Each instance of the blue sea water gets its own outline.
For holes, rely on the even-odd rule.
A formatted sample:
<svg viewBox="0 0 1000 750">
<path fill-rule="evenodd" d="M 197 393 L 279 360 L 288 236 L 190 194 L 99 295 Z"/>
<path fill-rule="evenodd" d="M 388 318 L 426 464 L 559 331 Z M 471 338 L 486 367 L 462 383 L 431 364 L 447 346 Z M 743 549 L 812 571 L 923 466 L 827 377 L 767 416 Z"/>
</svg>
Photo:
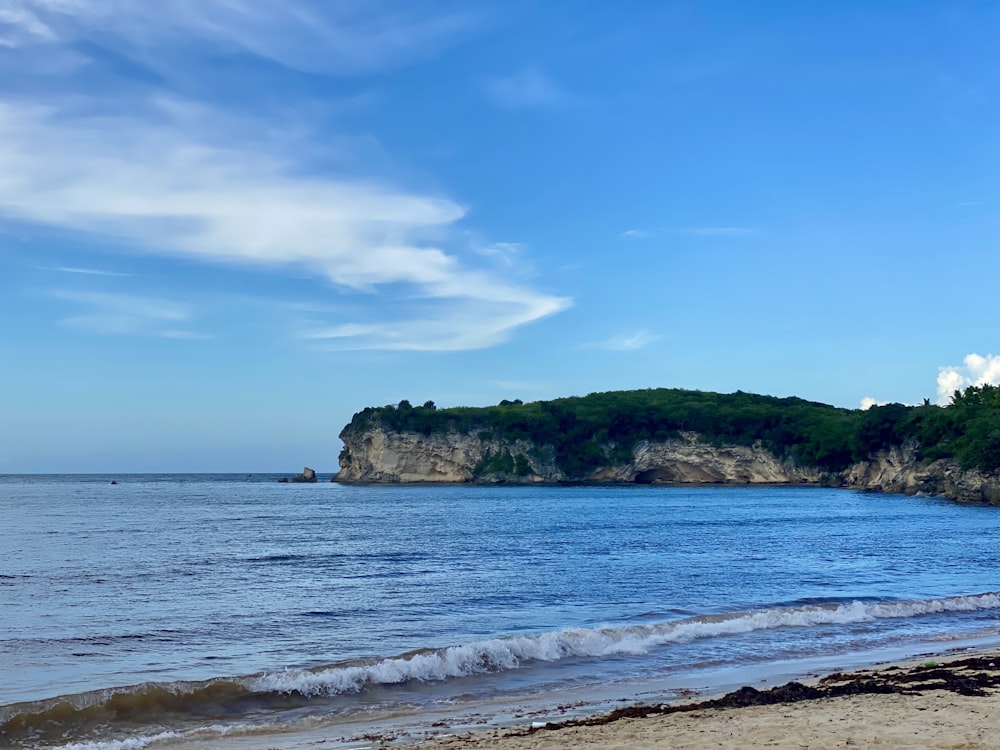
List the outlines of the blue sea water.
<svg viewBox="0 0 1000 750">
<path fill-rule="evenodd" d="M 947 500 L 807 487 L 541 487 L 284 485 L 271 475 L 0 476 L 0 747 L 136 748 L 192 733 L 229 733 L 435 707 L 504 696 L 559 695 L 571 689 L 612 684 L 626 697 L 630 685 L 662 679 L 696 684 L 703 672 L 892 649 L 912 652 L 1000 635 L 1000 508 L 957 505 Z"/>
</svg>

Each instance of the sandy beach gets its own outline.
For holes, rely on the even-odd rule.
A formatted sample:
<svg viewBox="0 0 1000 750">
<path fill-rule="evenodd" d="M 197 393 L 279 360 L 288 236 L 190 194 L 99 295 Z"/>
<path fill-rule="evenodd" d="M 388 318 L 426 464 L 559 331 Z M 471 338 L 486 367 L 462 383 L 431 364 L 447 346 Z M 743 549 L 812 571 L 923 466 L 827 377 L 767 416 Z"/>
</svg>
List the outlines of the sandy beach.
<svg viewBox="0 0 1000 750">
<path fill-rule="evenodd" d="M 994 749 L 1000 746 L 1000 653 L 985 652 L 971 656 L 889 666 L 829 676 L 805 685 L 793 682 L 765 692 L 744 688 L 721 699 L 682 706 L 666 706 L 624 709 L 614 714 L 547 725 L 436 738 L 417 746 L 422 750 L 457 750 L 461 748 L 496 748 L 500 750 L 545 750 L 549 748 L 617 748 L 707 750 L 714 748 L 764 747 L 785 750 L 857 747 L 904 748 Z M 769 705 L 736 705 L 744 701 L 776 702 Z M 730 707 L 709 707 L 714 703 Z"/>
<path fill-rule="evenodd" d="M 834 673 L 759 689 L 746 686 L 712 699 L 699 696 L 668 704 L 627 704 L 609 713 L 582 716 L 566 705 L 562 718 L 553 720 L 554 712 L 499 715 L 485 713 L 405 719 L 398 723 L 329 725 L 304 731 L 158 743 L 154 746 L 177 750 L 275 750 L 402 748 L 409 750 L 554 750 L 558 748 L 627 748 L 641 750 L 717 750 L 721 748 L 773 748 L 777 750 L 808 750 L 843 748 L 994 750 L 1000 746 L 1000 650 L 994 648 L 921 656 L 920 660 L 882 664 L 874 667 Z"/>
</svg>

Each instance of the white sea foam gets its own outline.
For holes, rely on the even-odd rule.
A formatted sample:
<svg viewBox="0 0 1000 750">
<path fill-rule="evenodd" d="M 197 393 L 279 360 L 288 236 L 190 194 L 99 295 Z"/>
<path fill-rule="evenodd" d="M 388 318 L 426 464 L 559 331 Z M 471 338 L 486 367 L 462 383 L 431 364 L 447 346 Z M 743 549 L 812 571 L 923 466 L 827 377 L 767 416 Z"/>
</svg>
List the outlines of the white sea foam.
<svg viewBox="0 0 1000 750">
<path fill-rule="evenodd" d="M 395 684 L 413 681 L 438 681 L 459 677 L 510 670 L 531 662 L 551 662 L 574 657 L 599 657 L 643 654 L 654 648 L 670 644 L 785 627 L 806 627 L 864 622 L 878 619 L 915 617 L 928 614 L 995 609 L 1000 608 L 1000 593 L 992 592 L 978 595 L 937 599 L 888 602 L 851 602 L 771 608 L 697 617 L 651 624 L 590 629 L 574 628 L 546 633 L 494 639 L 386 659 L 369 664 L 333 667 L 313 671 L 291 670 L 263 674 L 253 679 L 249 686 L 252 690 L 302 694 L 308 696 L 333 695 L 358 692 L 372 684 Z"/>
<path fill-rule="evenodd" d="M 170 739 L 175 739 L 182 736 L 174 732 L 162 732 L 154 735 L 136 737 L 119 740 L 112 740 L 72 743 L 59 746 L 53 750 L 142 750 L 153 743 Z"/>
</svg>

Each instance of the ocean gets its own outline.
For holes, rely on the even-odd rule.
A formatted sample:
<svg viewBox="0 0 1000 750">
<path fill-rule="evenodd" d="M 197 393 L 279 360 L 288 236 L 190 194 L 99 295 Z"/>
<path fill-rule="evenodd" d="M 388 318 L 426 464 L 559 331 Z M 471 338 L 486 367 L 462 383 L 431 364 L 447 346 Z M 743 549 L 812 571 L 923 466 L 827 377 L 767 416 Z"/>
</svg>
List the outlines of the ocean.
<svg viewBox="0 0 1000 750">
<path fill-rule="evenodd" d="M 430 717 L 529 715 L 510 706 L 532 706 L 533 712 L 594 710 L 617 699 L 668 700 L 691 690 L 709 691 L 745 678 L 932 652 L 967 644 L 1000 643 L 1000 508 L 956 505 L 948 500 L 811 487 L 453 486 L 362 486 L 278 484 L 278 475 L 0 476 L 0 747 L 117 750 L 272 736 L 308 729 L 341 738 L 343 727 L 375 727 L 381 722 L 430 723 Z M 362 733 L 340 744 L 368 747 Z"/>
</svg>

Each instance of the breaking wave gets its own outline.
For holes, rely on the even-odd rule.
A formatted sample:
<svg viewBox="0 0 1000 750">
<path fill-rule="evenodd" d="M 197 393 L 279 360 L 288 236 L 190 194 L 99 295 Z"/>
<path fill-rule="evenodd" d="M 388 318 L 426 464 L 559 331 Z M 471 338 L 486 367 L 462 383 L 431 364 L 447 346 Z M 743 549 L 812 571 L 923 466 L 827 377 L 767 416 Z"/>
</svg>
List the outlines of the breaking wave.
<svg viewBox="0 0 1000 750">
<path fill-rule="evenodd" d="M 866 601 L 814 602 L 682 618 L 663 622 L 594 628 L 571 628 L 534 635 L 508 636 L 441 648 L 429 648 L 380 659 L 343 662 L 307 669 L 276 671 L 235 678 L 223 678 L 199 682 L 150 683 L 0 707 L 0 743 L 70 742 L 98 728 L 145 725 L 164 729 L 186 722 L 303 706 L 316 699 L 361 692 L 373 686 L 438 681 L 507 671 L 537 663 L 640 655 L 673 644 L 780 628 L 803 628 L 955 612 L 1000 609 L 1000 591 L 976 595 L 903 601 Z M 129 750 L 142 747 L 139 740 L 107 741 L 66 745 L 67 750 Z M 167 735 L 153 733 L 147 737 L 160 738 Z"/>
<path fill-rule="evenodd" d="M 592 629 L 570 628 L 542 634 L 505 637 L 444 648 L 423 650 L 371 663 L 352 665 L 337 665 L 311 670 L 291 670 L 262 674 L 251 681 L 254 690 L 287 694 L 296 693 L 309 697 L 358 692 L 373 684 L 397 684 L 412 681 L 434 681 L 509 670 L 534 662 L 550 662 L 571 658 L 641 655 L 664 645 L 770 629 L 856 623 L 889 618 L 906 618 L 932 614 L 1000 608 L 1000 591 L 977 595 L 925 600 L 869 602 L 859 601 L 770 608 L 715 615 L 704 615 L 666 622 Z"/>
<path fill-rule="evenodd" d="M 54 750 L 141 750 L 151 744 L 169 739 L 175 739 L 181 736 L 174 732 L 162 732 L 154 735 L 136 737 L 118 740 L 83 742 L 74 742 L 60 746 Z"/>
</svg>

